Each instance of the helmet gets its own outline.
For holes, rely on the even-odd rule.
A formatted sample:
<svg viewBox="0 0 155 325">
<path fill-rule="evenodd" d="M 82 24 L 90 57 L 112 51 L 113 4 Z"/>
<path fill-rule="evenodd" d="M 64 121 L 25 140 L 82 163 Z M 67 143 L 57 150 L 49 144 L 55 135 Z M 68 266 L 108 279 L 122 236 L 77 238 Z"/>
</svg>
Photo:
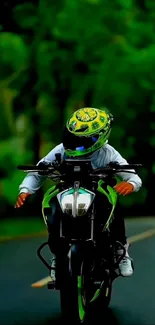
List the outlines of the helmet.
<svg viewBox="0 0 155 325">
<path fill-rule="evenodd" d="M 113 120 L 112 114 L 108 113 L 107 110 L 102 110 L 95 108 L 85 107 L 87 108 L 83 108 L 76 110 L 68 120 L 65 127 L 63 137 L 63 143 L 66 155 L 70 157 L 74 157 L 88 155 L 94 152 L 103 146 L 106 142 L 110 134 Z"/>
</svg>

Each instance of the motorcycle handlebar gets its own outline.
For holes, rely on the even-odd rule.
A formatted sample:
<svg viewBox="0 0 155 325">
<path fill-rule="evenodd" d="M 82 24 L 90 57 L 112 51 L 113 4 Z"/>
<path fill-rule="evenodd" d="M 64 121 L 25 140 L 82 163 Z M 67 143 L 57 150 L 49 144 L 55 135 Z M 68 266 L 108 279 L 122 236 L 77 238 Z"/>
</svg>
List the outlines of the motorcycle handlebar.
<svg viewBox="0 0 155 325">
<path fill-rule="evenodd" d="M 116 164 L 118 165 L 112 166 L 112 165 L 104 168 L 100 168 L 93 171 L 89 174 L 90 178 L 92 176 L 101 176 L 102 172 L 104 174 L 118 173 L 126 171 L 125 170 L 130 173 L 135 173 L 135 169 L 142 167 L 142 164 L 132 164 L 120 165 Z M 22 170 L 25 172 L 35 172 L 44 173 L 44 175 L 49 174 L 52 172 L 60 170 L 58 169 L 60 168 L 55 168 L 52 164 L 48 165 L 37 166 L 33 165 L 20 165 L 16 167 L 20 170 Z"/>
</svg>

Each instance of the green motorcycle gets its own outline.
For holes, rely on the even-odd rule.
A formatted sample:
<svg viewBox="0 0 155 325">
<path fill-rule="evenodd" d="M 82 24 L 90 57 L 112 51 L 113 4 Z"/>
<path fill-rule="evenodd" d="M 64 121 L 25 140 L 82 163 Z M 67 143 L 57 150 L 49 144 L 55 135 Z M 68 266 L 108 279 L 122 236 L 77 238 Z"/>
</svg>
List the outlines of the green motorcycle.
<svg viewBox="0 0 155 325">
<path fill-rule="evenodd" d="M 18 168 L 27 172 L 36 172 L 51 178 L 56 183 L 45 193 L 42 204 L 42 213 L 47 227 L 47 216 L 54 198 L 57 198 L 61 212 L 60 225 L 59 248 L 60 253 L 56 257 L 56 283 L 48 282 L 48 289 L 56 289 L 60 291 L 61 309 L 63 318 L 67 320 L 71 320 L 75 323 L 82 323 L 90 314 L 94 309 L 102 307 L 102 309 L 108 306 L 110 302 L 112 290 L 112 283 L 119 275 L 118 265 L 125 254 L 125 250 L 121 243 L 113 240 L 110 230 L 110 226 L 114 216 L 114 212 L 117 202 L 117 195 L 113 187 L 119 180 L 117 174 L 125 171 L 133 173 L 133 170 L 143 165 L 138 164 L 126 165 L 120 165 L 115 163 L 111 163 L 105 168 L 93 170 L 89 159 L 65 159 L 62 164 L 60 154 L 56 154 L 56 158 L 55 162 L 49 164 L 41 163 L 37 166 L 18 166 Z M 103 197 L 105 204 L 105 211 L 102 211 L 103 217 L 99 225 L 96 216 L 96 197 L 99 192 Z M 39 247 L 37 252 L 39 257 L 49 270 L 53 269 L 41 255 L 42 248 L 49 243 L 45 242 Z M 118 245 L 122 247 L 123 252 L 122 256 L 116 258 L 116 250 Z"/>
</svg>

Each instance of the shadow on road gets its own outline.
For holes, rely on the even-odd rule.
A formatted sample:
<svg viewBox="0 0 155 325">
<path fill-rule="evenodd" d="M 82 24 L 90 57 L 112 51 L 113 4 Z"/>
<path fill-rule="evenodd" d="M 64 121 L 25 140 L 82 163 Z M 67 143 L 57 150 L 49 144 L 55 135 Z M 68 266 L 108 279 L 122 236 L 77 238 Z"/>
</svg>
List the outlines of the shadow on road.
<svg viewBox="0 0 155 325">
<path fill-rule="evenodd" d="M 97 325 L 104 324 L 116 325 L 120 325 L 120 323 L 118 321 L 114 312 L 111 308 L 107 308 L 109 309 L 103 311 L 99 313 L 98 312 L 92 316 L 91 316 L 90 320 L 88 320 L 86 325 L 89 325 L 93 323 L 96 324 L 97 322 Z"/>
<path fill-rule="evenodd" d="M 87 325 L 96 324 L 97 321 L 97 325 L 104 324 L 116 325 L 120 325 L 120 324 L 112 309 L 108 308 L 104 313 L 95 315 L 92 317 L 91 315 L 91 319 L 83 323 L 83 324 Z M 54 318 L 49 319 L 42 323 L 42 325 L 63 325 L 64 323 L 61 318 L 60 315 L 58 315 Z M 72 321 L 71 323 L 73 324 Z"/>
</svg>

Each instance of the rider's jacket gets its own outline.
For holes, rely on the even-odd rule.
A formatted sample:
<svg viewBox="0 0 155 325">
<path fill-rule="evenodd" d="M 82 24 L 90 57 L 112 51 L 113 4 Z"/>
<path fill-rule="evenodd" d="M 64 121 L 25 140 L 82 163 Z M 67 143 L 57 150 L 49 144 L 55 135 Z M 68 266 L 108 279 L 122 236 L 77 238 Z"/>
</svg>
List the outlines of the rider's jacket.
<svg viewBox="0 0 155 325">
<path fill-rule="evenodd" d="M 111 161 L 113 162 L 117 162 L 120 164 L 128 164 L 128 162 L 121 155 L 121 154 L 110 145 L 109 144 L 105 144 L 105 145 L 95 152 L 90 156 L 91 160 L 92 167 L 93 169 L 106 167 Z M 22 182 L 19 187 L 19 188 L 20 193 L 26 193 L 28 192 L 33 194 L 34 193 L 41 187 L 43 183 L 47 176 L 43 176 L 36 173 L 31 172 L 27 174 L 27 175 Z M 125 172 L 117 173 L 123 181 L 126 181 L 134 185 L 134 191 L 137 192 L 140 188 L 142 185 L 142 181 L 138 175 L 133 173 L 134 174 L 128 173 L 126 170 Z M 54 148 L 43 158 L 37 163 L 44 162 L 42 161 L 49 162 L 53 162 L 55 159 L 55 155 L 56 153 L 60 153 L 62 162 L 65 156 L 63 144 L 61 143 Z"/>
</svg>

